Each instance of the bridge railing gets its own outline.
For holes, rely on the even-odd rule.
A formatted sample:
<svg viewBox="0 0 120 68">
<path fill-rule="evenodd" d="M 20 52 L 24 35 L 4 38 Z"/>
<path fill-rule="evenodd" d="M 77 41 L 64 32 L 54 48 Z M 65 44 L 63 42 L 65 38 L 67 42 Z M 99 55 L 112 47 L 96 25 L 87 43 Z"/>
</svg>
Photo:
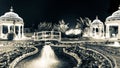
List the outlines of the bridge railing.
<svg viewBox="0 0 120 68">
<path fill-rule="evenodd" d="M 61 41 L 61 32 L 53 31 L 42 31 L 40 32 L 35 32 L 34 35 L 34 41 L 43 41 L 52 40 Z"/>
</svg>

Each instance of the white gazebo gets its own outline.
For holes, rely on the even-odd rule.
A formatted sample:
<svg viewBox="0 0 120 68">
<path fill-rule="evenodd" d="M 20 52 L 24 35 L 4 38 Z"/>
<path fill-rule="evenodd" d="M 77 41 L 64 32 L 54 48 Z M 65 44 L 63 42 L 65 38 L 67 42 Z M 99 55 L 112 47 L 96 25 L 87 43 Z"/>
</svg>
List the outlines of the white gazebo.
<svg viewBox="0 0 120 68">
<path fill-rule="evenodd" d="M 7 38 L 10 33 L 14 33 L 14 40 L 21 40 L 24 36 L 24 23 L 22 18 L 20 17 L 19 16 L 17 13 L 13 12 L 13 8 L 11 7 L 10 11 L 5 13 L 5 14 L 0 17 L 0 38 L 3 39 L 7 39 Z"/>
<path fill-rule="evenodd" d="M 115 11 L 111 16 L 107 17 L 105 22 L 106 28 L 106 38 L 111 39 L 120 39 L 120 8 L 119 6 L 119 10 Z"/>
<path fill-rule="evenodd" d="M 90 35 L 91 37 L 96 39 L 100 39 L 104 38 L 104 26 L 103 22 L 100 21 L 96 15 L 96 19 L 94 20 L 93 21 L 90 26 Z"/>
</svg>

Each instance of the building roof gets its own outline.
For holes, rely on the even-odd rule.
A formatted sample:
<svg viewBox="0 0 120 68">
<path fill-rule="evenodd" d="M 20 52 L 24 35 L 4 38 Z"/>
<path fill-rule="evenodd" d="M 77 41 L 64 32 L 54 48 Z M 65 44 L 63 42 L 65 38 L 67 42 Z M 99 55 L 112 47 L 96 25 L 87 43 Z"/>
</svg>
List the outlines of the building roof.
<svg viewBox="0 0 120 68">
<path fill-rule="evenodd" d="M 103 22 L 99 20 L 97 16 L 96 15 L 96 19 L 92 21 L 94 22 L 91 23 L 91 27 L 95 27 L 96 28 L 100 27 L 104 27 L 104 26 Z"/>
<path fill-rule="evenodd" d="M 97 16 L 96 17 L 95 21 L 94 19 L 92 23 L 93 25 L 98 24 L 103 24 L 103 22 L 99 20 Z"/>
<path fill-rule="evenodd" d="M 106 18 L 106 21 L 109 21 L 120 20 L 120 7 L 119 5 L 119 9 L 116 11 L 110 16 Z"/>
<path fill-rule="evenodd" d="M 0 20 L 5 21 L 3 20 L 14 21 L 22 21 L 24 20 L 20 17 L 19 16 L 17 13 L 13 12 L 13 8 L 11 7 L 10 11 L 5 13 L 5 14 L 0 17 Z"/>
</svg>

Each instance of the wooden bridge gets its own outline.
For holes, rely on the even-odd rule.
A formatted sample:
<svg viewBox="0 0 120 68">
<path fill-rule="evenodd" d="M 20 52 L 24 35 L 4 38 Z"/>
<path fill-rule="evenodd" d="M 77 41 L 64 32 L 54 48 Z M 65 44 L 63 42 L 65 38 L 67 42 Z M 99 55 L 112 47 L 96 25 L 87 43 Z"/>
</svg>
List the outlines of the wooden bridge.
<svg viewBox="0 0 120 68">
<path fill-rule="evenodd" d="M 61 32 L 55 31 L 42 31 L 40 32 L 35 32 L 34 35 L 34 41 L 61 41 Z"/>
</svg>

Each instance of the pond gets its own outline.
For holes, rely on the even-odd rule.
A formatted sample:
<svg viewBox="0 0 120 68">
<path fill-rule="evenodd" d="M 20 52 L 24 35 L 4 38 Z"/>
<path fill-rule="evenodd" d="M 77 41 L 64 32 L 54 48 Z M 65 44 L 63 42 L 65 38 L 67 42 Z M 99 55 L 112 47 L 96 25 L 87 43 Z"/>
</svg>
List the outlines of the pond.
<svg viewBox="0 0 120 68">
<path fill-rule="evenodd" d="M 40 68 L 44 68 L 42 67 L 41 66 L 41 65 L 45 66 L 49 64 L 47 63 L 52 63 L 53 62 L 52 57 L 48 59 L 50 59 L 52 60 L 47 60 L 49 61 L 45 62 L 45 64 L 41 63 L 41 61 L 40 61 L 42 54 L 41 56 L 42 53 L 40 52 L 42 52 L 44 47 L 40 46 L 37 46 L 37 47 L 39 50 L 40 51 L 36 54 L 25 58 L 16 65 L 15 68 Z M 52 49 L 54 52 L 56 56 L 58 61 L 60 62 L 56 64 L 54 64 L 50 67 L 49 68 L 73 68 L 75 66 L 76 66 L 77 63 L 75 59 L 69 55 L 65 54 L 62 50 L 62 48 L 52 47 Z M 50 50 L 48 49 L 47 48 L 46 53 L 49 53 Z M 46 58 L 45 60 L 45 57 L 43 61 L 44 61 L 48 58 Z M 43 67 L 46 68 L 47 68 L 49 67 Z"/>
</svg>

